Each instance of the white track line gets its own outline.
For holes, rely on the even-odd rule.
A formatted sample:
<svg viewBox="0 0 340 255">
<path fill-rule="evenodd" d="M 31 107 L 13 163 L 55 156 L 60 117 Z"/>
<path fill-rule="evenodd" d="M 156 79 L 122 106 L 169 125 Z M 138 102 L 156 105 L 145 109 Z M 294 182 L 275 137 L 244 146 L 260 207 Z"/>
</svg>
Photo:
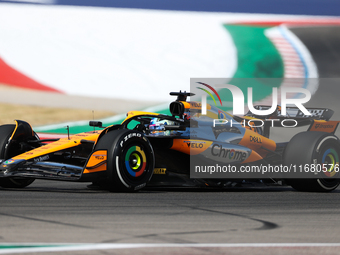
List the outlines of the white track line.
<svg viewBox="0 0 340 255">
<path fill-rule="evenodd" d="M 269 248 L 292 247 L 340 247 L 340 243 L 199 243 L 195 244 L 191 243 L 165 243 L 161 244 L 157 243 L 155 244 L 135 243 L 121 243 L 119 244 L 1 244 L 4 245 L 47 245 L 56 245 L 56 247 L 44 247 L 22 248 L 12 248 L 0 249 L 0 254 L 30 253 L 35 252 L 52 252 L 69 251 L 92 250 L 124 249 L 156 248 L 207 248 L 211 247 L 222 248 Z"/>
</svg>

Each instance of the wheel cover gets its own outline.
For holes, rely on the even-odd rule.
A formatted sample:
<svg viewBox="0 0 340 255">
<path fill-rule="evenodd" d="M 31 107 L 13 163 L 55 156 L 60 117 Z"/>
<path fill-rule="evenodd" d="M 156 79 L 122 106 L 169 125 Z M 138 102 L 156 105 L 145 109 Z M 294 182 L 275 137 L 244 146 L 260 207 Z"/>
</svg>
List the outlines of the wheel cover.
<svg viewBox="0 0 340 255">
<path fill-rule="evenodd" d="M 142 175 L 143 174 L 146 167 L 147 161 L 145 153 L 141 148 L 140 146 L 133 146 L 127 150 L 125 157 L 125 165 L 127 170 L 130 175 L 134 177 L 138 177 Z"/>
<path fill-rule="evenodd" d="M 334 149 L 330 148 L 325 151 L 322 157 L 322 164 L 326 164 L 327 171 L 323 173 L 328 177 L 332 177 L 337 174 L 336 165 L 339 166 L 339 158 L 338 154 Z"/>
</svg>

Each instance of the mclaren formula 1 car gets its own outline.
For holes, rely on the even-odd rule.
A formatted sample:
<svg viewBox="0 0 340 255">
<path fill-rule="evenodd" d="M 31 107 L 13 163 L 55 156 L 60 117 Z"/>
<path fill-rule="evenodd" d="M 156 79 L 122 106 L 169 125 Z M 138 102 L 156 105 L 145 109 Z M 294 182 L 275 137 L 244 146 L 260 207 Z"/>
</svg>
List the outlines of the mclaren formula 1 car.
<svg viewBox="0 0 340 255">
<path fill-rule="evenodd" d="M 227 187 L 231 184 L 238 185 L 249 182 L 273 183 L 288 184 L 299 191 L 332 191 L 339 186 L 336 169 L 339 164 L 340 142 L 334 134 L 339 121 L 329 121 L 333 113 L 331 109 L 307 109 L 314 114 L 305 117 L 298 109 L 291 108 L 289 119 L 299 126 L 307 126 L 309 131 L 297 133 L 288 143 L 276 143 L 268 137 L 271 126 L 245 125 L 240 123 L 251 118 L 255 122 L 265 118 L 279 120 L 286 118 L 280 115 L 280 107 L 270 116 L 254 116 L 250 114 L 242 117 L 231 115 L 209 104 L 206 116 L 202 114 L 200 102 L 188 102 L 187 97 L 194 94 L 183 92 L 173 92 L 169 94 L 178 98 L 169 104 L 170 115 L 149 112 L 129 111 L 125 120 L 120 124 L 103 127 L 100 121 L 90 121 L 89 125 L 95 127 L 93 131 L 81 133 L 62 138 L 50 139 L 40 139 L 28 123 L 17 119 L 14 124 L 0 126 L 0 186 L 6 188 L 22 188 L 28 186 L 36 179 L 42 179 L 83 182 L 89 182 L 112 191 L 135 191 L 145 187 L 159 185 L 180 186 Z M 240 167 L 253 164 L 292 165 L 300 166 L 305 164 L 314 165 L 320 164 L 326 167 L 326 176 L 320 175 L 315 178 L 264 178 L 260 180 L 236 178 L 225 174 L 223 178 L 190 178 L 190 163 L 194 158 L 215 164 L 217 160 L 221 164 Z M 210 125 L 216 119 L 232 121 L 241 125 Z"/>
</svg>

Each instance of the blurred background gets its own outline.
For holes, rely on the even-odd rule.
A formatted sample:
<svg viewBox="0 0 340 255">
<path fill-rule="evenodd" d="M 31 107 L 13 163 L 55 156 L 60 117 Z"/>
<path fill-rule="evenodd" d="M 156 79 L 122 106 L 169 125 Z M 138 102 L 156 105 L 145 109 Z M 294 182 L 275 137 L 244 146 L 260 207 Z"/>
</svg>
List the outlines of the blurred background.
<svg viewBox="0 0 340 255">
<path fill-rule="evenodd" d="M 0 124 L 13 123 L 14 118 L 28 121 L 39 133 L 66 134 L 65 126 L 69 124 L 71 133 L 89 130 L 88 121 L 94 118 L 103 120 L 104 124 L 120 122 L 128 110 L 140 110 L 167 112 L 168 104 L 172 99 L 169 95 L 169 91 L 190 90 L 190 78 L 272 78 L 279 79 L 279 86 L 285 86 L 295 80 L 295 86 L 308 88 L 314 95 L 310 104 L 321 107 L 320 98 L 328 103 L 337 101 L 337 79 L 340 74 L 340 2 L 333 0 L 300 0 L 222 1 L 216 0 L 204 1 L 110 0 L 26 0 L 22 1 L 0 1 Z M 264 84 L 255 84 L 257 102 L 265 102 L 271 89 Z M 324 82 L 318 80 L 325 77 Z"/>
<path fill-rule="evenodd" d="M 272 86 L 293 86 L 308 88 L 313 95 L 307 106 L 316 107 L 328 107 L 336 111 L 333 119 L 340 120 L 339 80 L 340 70 L 340 0 L 162 0 L 38 0 L 0 1 L 0 124 L 14 123 L 14 119 L 22 119 L 32 124 L 41 137 L 66 135 L 66 124 L 72 134 L 90 129 L 87 121 L 100 118 L 106 125 L 122 121 L 127 111 L 136 110 L 167 112 L 169 103 L 174 99 L 169 96 L 169 91 L 190 90 L 191 82 L 202 81 L 206 78 L 218 78 L 238 85 L 243 89 L 252 83 L 257 103 L 269 103 Z M 61 244 L 84 243 L 86 247 L 70 247 L 56 254 L 175 254 L 174 250 L 165 245 L 180 244 L 201 245 L 205 243 L 222 243 L 219 247 L 188 248 L 178 247 L 177 254 L 321 254 L 339 254 L 339 225 L 336 220 L 339 214 L 339 188 L 331 194 L 297 192 L 288 187 L 269 187 L 257 186 L 246 188 L 234 187 L 236 183 L 230 182 L 230 187 L 222 191 L 203 189 L 196 190 L 176 189 L 143 190 L 138 193 L 111 193 L 100 190 L 85 189 L 85 183 L 56 182 L 38 180 L 26 189 L 2 189 L 0 223 L 1 253 L 12 252 L 7 249 L 43 246 L 46 252 Z M 136 247 L 128 244 L 153 243 L 165 244 L 163 248 L 153 249 L 93 251 L 92 242 L 105 248 Z M 38 248 L 29 254 L 41 252 Z M 223 244 L 232 247 L 223 249 Z"/>
</svg>

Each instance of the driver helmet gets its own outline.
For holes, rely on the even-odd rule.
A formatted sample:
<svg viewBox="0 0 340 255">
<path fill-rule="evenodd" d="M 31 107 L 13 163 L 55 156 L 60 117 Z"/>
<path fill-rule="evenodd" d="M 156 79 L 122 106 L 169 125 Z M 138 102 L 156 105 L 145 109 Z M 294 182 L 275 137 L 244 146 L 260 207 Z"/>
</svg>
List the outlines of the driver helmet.
<svg viewBox="0 0 340 255">
<path fill-rule="evenodd" d="M 149 125 L 150 134 L 155 135 L 170 135 L 170 130 L 165 130 L 165 126 L 168 125 L 174 125 L 174 122 L 169 120 L 157 118 L 152 118 Z"/>
</svg>

